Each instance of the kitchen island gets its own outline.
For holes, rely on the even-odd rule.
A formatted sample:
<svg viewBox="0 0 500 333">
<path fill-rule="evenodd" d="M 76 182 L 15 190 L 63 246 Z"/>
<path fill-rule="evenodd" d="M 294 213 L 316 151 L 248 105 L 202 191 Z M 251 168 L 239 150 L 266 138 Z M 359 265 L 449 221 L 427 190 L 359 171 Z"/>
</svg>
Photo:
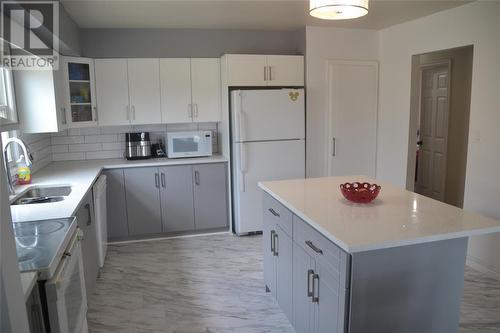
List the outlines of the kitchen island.
<svg viewBox="0 0 500 333">
<path fill-rule="evenodd" d="M 376 332 L 435 333 L 458 332 L 458 328 L 468 236 L 500 232 L 500 221 L 483 217 L 411 192 L 361 176 L 352 176 L 279 181 L 258 183 L 263 190 L 263 229 L 264 275 L 267 290 L 273 294 L 298 333 L 307 332 L 323 333 L 346 332 L 355 333 Z M 379 198 L 369 204 L 355 204 L 344 199 L 339 188 L 339 184 L 353 181 L 377 182 L 382 188 Z"/>
</svg>

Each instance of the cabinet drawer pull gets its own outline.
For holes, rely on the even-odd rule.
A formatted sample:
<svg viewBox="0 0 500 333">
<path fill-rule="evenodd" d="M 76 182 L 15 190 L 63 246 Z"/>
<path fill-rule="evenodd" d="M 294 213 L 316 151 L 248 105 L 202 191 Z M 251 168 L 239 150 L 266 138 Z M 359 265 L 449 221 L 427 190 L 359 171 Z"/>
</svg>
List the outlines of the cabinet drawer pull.
<svg viewBox="0 0 500 333">
<path fill-rule="evenodd" d="M 88 215 L 87 226 L 90 226 L 92 223 L 91 211 L 90 204 L 86 203 L 84 207 L 85 207 L 86 210 L 87 208 Z"/>
<path fill-rule="evenodd" d="M 278 239 L 279 241 L 278 235 L 276 232 L 274 235 L 274 256 L 278 256 L 278 244 L 279 246 Z"/>
<path fill-rule="evenodd" d="M 311 278 L 314 274 L 314 270 L 310 269 L 307 273 L 307 295 L 308 297 L 312 297 L 313 295 L 313 290 L 311 290 Z"/>
<path fill-rule="evenodd" d="M 272 208 L 267 209 L 275 216 L 277 217 L 281 217 L 279 216 L 281 215 Z"/>
<path fill-rule="evenodd" d="M 315 303 L 319 303 L 319 275 L 317 274 L 313 274 L 312 279 L 312 302 Z M 317 282 L 317 283 L 315 282 L 316 280 Z M 317 290 L 317 295 L 316 293 Z"/>
<path fill-rule="evenodd" d="M 306 241 L 305 240 L 305 244 L 309 247 L 314 251 L 319 254 L 323 255 L 323 251 L 317 247 L 311 242 L 313 241 L 308 241 L 310 240 Z"/>
<path fill-rule="evenodd" d="M 275 231 L 273 229 L 270 234 L 270 242 L 271 246 L 270 244 L 272 254 L 274 255 L 275 251 L 274 240 Z"/>
<path fill-rule="evenodd" d="M 158 188 L 160 187 L 159 182 L 159 177 L 158 173 L 155 173 L 155 187 Z"/>
</svg>

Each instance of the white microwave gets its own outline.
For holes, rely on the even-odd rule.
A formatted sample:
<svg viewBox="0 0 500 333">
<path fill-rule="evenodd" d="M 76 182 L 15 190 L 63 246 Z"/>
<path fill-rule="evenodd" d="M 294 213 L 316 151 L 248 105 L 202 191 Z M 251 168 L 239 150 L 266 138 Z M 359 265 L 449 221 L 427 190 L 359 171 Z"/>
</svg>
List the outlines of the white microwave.
<svg viewBox="0 0 500 333">
<path fill-rule="evenodd" d="M 196 157 L 205 156 L 212 156 L 212 131 L 189 131 L 187 132 L 173 132 L 167 133 L 167 154 L 168 158 Z"/>
</svg>

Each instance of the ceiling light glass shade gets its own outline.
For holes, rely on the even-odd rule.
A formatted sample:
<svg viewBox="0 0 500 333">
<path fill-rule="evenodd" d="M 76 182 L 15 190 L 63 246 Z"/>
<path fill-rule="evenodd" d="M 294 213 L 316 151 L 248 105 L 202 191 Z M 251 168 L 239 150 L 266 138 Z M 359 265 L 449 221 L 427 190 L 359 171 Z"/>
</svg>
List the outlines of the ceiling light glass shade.
<svg viewBox="0 0 500 333">
<path fill-rule="evenodd" d="M 322 19 L 334 20 L 347 19 L 351 19 L 360 17 L 366 15 L 368 12 L 368 4 L 369 0 L 310 0 L 310 8 L 309 12 L 311 16 Z"/>
</svg>

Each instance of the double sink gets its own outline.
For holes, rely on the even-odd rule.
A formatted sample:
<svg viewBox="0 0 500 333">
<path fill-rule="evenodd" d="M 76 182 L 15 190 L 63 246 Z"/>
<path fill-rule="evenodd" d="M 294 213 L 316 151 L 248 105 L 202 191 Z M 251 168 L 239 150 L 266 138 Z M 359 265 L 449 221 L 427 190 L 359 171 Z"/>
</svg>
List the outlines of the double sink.
<svg viewBox="0 0 500 333">
<path fill-rule="evenodd" d="M 71 186 L 38 186 L 30 188 L 15 199 L 10 205 L 22 205 L 44 203 L 49 203 L 61 201 L 65 200 L 67 196 L 69 196 L 71 192 Z"/>
</svg>

